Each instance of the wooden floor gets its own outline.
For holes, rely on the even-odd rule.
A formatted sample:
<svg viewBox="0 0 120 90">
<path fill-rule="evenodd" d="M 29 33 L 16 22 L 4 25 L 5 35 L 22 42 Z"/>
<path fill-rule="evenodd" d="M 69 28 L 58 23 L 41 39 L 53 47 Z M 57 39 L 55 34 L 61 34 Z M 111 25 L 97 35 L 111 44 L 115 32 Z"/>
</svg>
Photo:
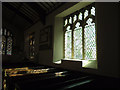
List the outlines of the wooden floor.
<svg viewBox="0 0 120 90">
<path fill-rule="evenodd" d="M 59 68 L 58 68 L 42 65 L 30 63 L 28 64 L 18 64 L 10 65 L 10 64 L 6 67 L 3 68 L 3 90 L 39 90 L 44 88 L 45 89 L 50 88 L 48 89 L 63 90 L 70 89 L 87 88 L 119 88 L 119 84 L 120 79 L 116 78 L 106 77 L 94 75 L 89 74 L 81 72 L 72 71 Z"/>
</svg>

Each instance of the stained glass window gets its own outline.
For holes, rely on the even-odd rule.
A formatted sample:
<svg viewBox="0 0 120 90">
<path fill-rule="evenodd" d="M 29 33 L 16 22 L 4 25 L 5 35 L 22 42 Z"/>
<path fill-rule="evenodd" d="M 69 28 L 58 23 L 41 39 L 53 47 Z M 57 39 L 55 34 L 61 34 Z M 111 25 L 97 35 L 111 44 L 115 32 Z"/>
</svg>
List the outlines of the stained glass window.
<svg viewBox="0 0 120 90">
<path fill-rule="evenodd" d="M 85 10 L 84 14 L 84 18 L 86 18 L 88 15 L 88 10 Z"/>
<path fill-rule="evenodd" d="M 80 11 L 79 18 L 81 21 L 82 19 L 82 13 Z"/>
<path fill-rule="evenodd" d="M 74 22 L 77 20 L 77 15 L 74 15 L 73 23 Z"/>
<path fill-rule="evenodd" d="M 72 49 L 71 51 L 72 43 L 72 39 L 71 34 L 72 36 L 72 31 L 70 30 L 70 26 L 68 26 L 66 31 L 65 34 L 65 58 L 71 58 L 72 56 Z"/>
<path fill-rule="evenodd" d="M 9 37 L 7 39 L 7 55 L 12 55 L 12 39 L 13 38 Z"/>
<path fill-rule="evenodd" d="M 2 29 L 0 29 L 0 56 L 2 53 Z"/>
<path fill-rule="evenodd" d="M 2 54 L 5 55 L 12 55 L 12 43 L 13 45 L 12 34 L 6 29 L 2 29 L 2 45 L 1 46 L 2 50 Z"/>
<path fill-rule="evenodd" d="M 0 32 L 0 56 L 2 53 L 2 36 Z"/>
<path fill-rule="evenodd" d="M 85 27 L 84 31 L 85 37 L 84 41 L 85 43 L 84 47 L 85 45 L 85 59 L 96 59 L 96 34 L 95 27 L 95 23 L 92 23 L 92 18 L 90 18 L 86 21 L 87 25 Z"/>
<path fill-rule="evenodd" d="M 64 27 L 66 24 L 67 26 L 67 22 L 68 22 L 66 18 L 65 23 Z"/>
<path fill-rule="evenodd" d="M 6 37 L 6 31 L 7 33 L 6 29 L 4 29 L 4 33 L 3 33 Z"/>
<path fill-rule="evenodd" d="M 31 61 L 33 58 L 34 60 L 35 52 L 35 42 L 34 33 L 32 33 L 31 35 L 30 33 L 29 39 L 29 43 L 30 53 L 29 53 Z"/>
<path fill-rule="evenodd" d="M 5 36 L 2 36 L 2 54 L 5 55 L 6 49 L 6 40 Z"/>
<path fill-rule="evenodd" d="M 82 27 L 79 27 L 80 23 L 78 23 L 77 22 L 76 27 L 74 30 L 74 36 L 73 34 L 74 38 L 74 58 L 78 59 L 82 59 Z"/>
<path fill-rule="evenodd" d="M 63 57 L 69 59 L 73 58 L 71 59 L 88 60 L 96 60 L 96 35 L 95 22 L 94 18 L 95 20 L 95 8 L 93 3 L 91 6 L 90 4 L 90 6 L 86 8 L 86 7 L 80 10 L 79 11 L 72 14 L 71 13 L 71 17 L 69 14 L 69 17 L 67 16 L 68 19 L 65 18 L 64 20 L 65 24 L 64 27 L 65 32 L 64 39 L 65 39 L 64 42 L 65 48 L 64 50 L 65 54 L 64 52 L 65 56 L 64 54 L 65 57 Z"/>
<path fill-rule="evenodd" d="M 69 22 L 71 25 L 72 23 L 72 17 L 70 17 Z"/>
<path fill-rule="evenodd" d="M 92 7 L 91 12 L 91 14 L 95 16 L 95 7 Z"/>
</svg>

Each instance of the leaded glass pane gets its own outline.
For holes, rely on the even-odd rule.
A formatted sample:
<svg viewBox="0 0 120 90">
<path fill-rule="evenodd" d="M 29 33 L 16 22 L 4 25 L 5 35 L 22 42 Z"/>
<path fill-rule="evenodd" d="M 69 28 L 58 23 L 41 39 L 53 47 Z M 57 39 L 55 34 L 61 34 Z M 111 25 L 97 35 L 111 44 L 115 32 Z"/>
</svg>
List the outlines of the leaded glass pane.
<svg viewBox="0 0 120 90">
<path fill-rule="evenodd" d="M 64 26 L 66 26 L 68 22 L 66 18 Z"/>
<path fill-rule="evenodd" d="M 84 8 L 84 12 L 80 11 L 78 15 L 77 16 L 75 12 L 74 15 L 74 17 L 72 13 L 72 17 L 73 16 L 72 18 L 70 15 L 69 19 L 67 19 L 63 22 L 65 22 L 65 26 L 64 24 L 65 27 L 68 23 L 70 23 L 72 30 L 70 30 L 70 26 L 68 26 L 65 32 L 65 43 L 64 41 L 65 45 L 65 58 L 83 59 L 97 60 L 96 59 L 96 36 L 95 23 L 93 23 L 93 19 L 91 18 L 90 18 L 86 21 L 87 18 L 85 17 L 88 17 L 89 13 L 90 14 L 94 16 L 95 16 L 95 9 L 94 5 L 91 9 L 91 5 L 89 8 Z M 82 21 L 83 22 L 82 25 L 80 25 L 81 23 L 78 22 L 75 26 L 75 21 L 76 23 L 77 19 Z M 90 9 L 90 11 L 86 10 L 89 9 Z M 73 25 L 72 23 L 73 21 Z M 84 31 L 83 29 L 84 27 Z"/>
<path fill-rule="evenodd" d="M 69 22 L 71 25 L 72 23 L 72 17 L 70 17 Z"/>
<path fill-rule="evenodd" d="M 11 38 L 12 34 L 10 32 L 5 29 L 2 30 L 1 28 L 2 40 L 2 46 L 1 44 L 2 54 L 5 55 L 12 55 L 12 36 Z"/>
<path fill-rule="evenodd" d="M 74 30 L 74 58 L 77 59 L 82 59 L 82 27 L 79 27 L 80 23 L 78 23 L 77 22 L 76 27 Z"/>
<path fill-rule="evenodd" d="M 0 40 L 0 56 L 2 53 L 2 42 Z"/>
<path fill-rule="evenodd" d="M 6 35 L 6 31 L 7 32 L 5 28 L 4 30 L 4 35 Z"/>
<path fill-rule="evenodd" d="M 7 33 L 7 36 L 11 35 L 10 34 L 9 30 Z"/>
<path fill-rule="evenodd" d="M 74 17 L 73 21 L 74 23 L 77 19 L 77 16 L 75 14 Z"/>
<path fill-rule="evenodd" d="M 30 58 L 33 59 L 35 54 L 34 52 L 35 52 L 34 48 L 35 50 L 34 46 L 31 46 L 30 49 Z"/>
<path fill-rule="evenodd" d="M 2 36 L 2 54 L 4 55 L 5 54 L 6 46 L 6 40 L 5 36 Z"/>
<path fill-rule="evenodd" d="M 0 56 L 2 53 L 2 28 L 0 31 Z"/>
<path fill-rule="evenodd" d="M 4 34 L 3 33 L 3 29 L 1 27 L 1 34 L 0 35 Z"/>
<path fill-rule="evenodd" d="M 71 58 L 72 54 L 71 56 L 72 52 L 71 50 L 72 46 L 72 31 L 70 29 L 70 25 L 69 27 L 68 25 L 67 30 L 65 33 L 65 58 Z"/>
<path fill-rule="evenodd" d="M 95 7 L 92 7 L 91 12 L 91 14 L 95 16 Z"/>
<path fill-rule="evenodd" d="M 12 38 L 10 37 L 8 37 L 7 42 L 7 55 L 11 55 L 12 53 Z"/>
<path fill-rule="evenodd" d="M 96 60 L 96 36 L 95 23 L 92 23 L 92 19 L 90 18 L 89 18 L 86 23 L 89 24 L 85 26 L 84 33 L 85 36 L 84 41 L 85 45 L 84 43 L 85 53 L 84 51 L 85 55 L 85 59 L 91 59 Z"/>
<path fill-rule="evenodd" d="M 88 10 L 85 10 L 84 14 L 84 18 L 86 18 L 88 15 Z"/>
<path fill-rule="evenodd" d="M 82 13 L 79 14 L 79 19 L 82 20 Z"/>
<path fill-rule="evenodd" d="M 30 45 L 30 59 L 33 59 L 35 54 L 35 45 L 34 47 L 35 43 L 34 33 L 33 32 L 30 36 L 30 43 L 29 41 Z"/>
</svg>

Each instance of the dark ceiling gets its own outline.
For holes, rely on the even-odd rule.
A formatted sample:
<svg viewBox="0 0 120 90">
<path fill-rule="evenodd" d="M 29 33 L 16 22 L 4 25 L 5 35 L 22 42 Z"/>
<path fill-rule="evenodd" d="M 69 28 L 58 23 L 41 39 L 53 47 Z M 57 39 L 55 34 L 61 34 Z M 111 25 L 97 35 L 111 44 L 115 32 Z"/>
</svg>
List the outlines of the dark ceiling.
<svg viewBox="0 0 120 90">
<path fill-rule="evenodd" d="M 24 30 L 29 27 L 35 23 L 40 20 L 43 23 L 41 24 L 45 24 L 45 20 L 47 15 L 51 13 L 64 4 L 63 2 L 3 2 L 2 5 L 2 15 L 3 23 L 6 22 L 14 26 L 15 27 L 20 28 L 18 29 L 22 29 Z"/>
</svg>

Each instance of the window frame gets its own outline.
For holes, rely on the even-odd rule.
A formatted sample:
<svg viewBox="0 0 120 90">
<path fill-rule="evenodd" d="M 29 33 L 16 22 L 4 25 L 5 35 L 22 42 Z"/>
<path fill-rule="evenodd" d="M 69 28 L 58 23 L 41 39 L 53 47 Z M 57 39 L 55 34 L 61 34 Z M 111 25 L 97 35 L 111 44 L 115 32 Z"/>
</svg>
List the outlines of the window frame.
<svg viewBox="0 0 120 90">
<path fill-rule="evenodd" d="M 96 61 L 97 59 L 97 37 L 96 22 L 95 20 L 96 16 L 96 10 L 95 12 L 95 16 L 92 15 L 91 12 L 92 7 L 95 7 L 95 2 L 93 3 L 88 5 L 84 7 L 79 10 L 78 10 L 67 16 L 63 18 L 63 33 L 64 31 L 63 36 L 63 59 L 67 59 L 65 57 L 65 36 L 66 28 L 69 26 L 71 26 L 72 34 L 72 44 L 71 42 L 72 46 L 72 50 L 71 48 L 72 54 L 71 52 L 72 55 L 70 59 L 70 60 L 74 59 L 72 60 L 76 59 L 74 57 L 74 34 L 73 36 L 74 32 L 76 23 L 79 22 L 81 23 L 82 31 L 82 59 L 78 59 L 81 60 L 85 60 L 85 40 L 84 42 L 85 38 L 84 40 L 85 34 L 84 35 L 85 30 L 86 29 L 84 29 L 86 25 L 86 21 L 90 18 L 92 18 L 94 23 L 95 23 L 95 35 L 96 49 Z M 65 22 L 66 18 L 68 22 L 69 22 L 70 16 L 72 19 L 72 24 L 68 23 L 67 22 L 67 25 L 65 25 Z M 85 19 L 84 17 L 84 14 L 85 10 L 88 10 L 88 15 Z M 79 15 L 81 11 L 82 15 L 82 20 L 79 20 Z M 77 19 L 74 23 L 73 20 L 74 22 L 73 18 L 74 20 L 74 15 L 77 15 Z"/>
</svg>

